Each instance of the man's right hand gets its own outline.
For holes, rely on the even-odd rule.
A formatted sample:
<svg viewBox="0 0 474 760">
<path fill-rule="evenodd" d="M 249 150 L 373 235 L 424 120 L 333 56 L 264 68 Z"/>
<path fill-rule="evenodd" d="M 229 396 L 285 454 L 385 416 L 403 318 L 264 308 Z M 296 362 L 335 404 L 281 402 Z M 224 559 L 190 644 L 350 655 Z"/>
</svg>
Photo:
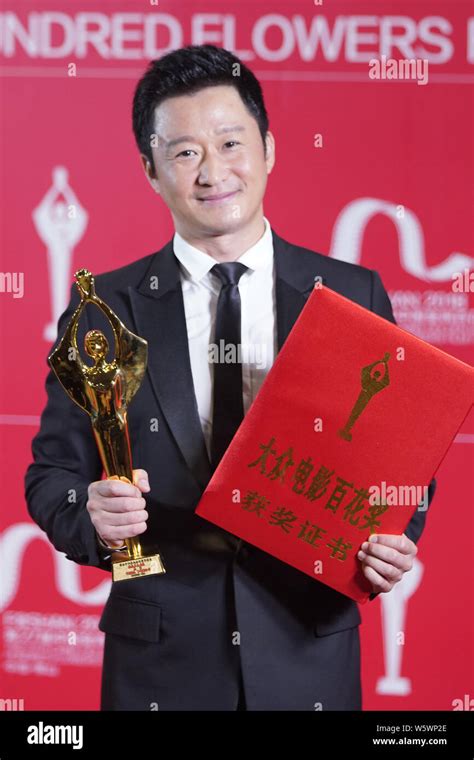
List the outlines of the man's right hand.
<svg viewBox="0 0 474 760">
<path fill-rule="evenodd" d="M 146 521 L 148 517 L 145 500 L 141 494 L 150 491 L 147 472 L 141 469 L 133 470 L 133 477 L 134 485 L 116 479 L 108 479 L 92 482 L 88 488 L 88 501 L 86 506 L 95 529 L 104 542 L 111 548 L 117 548 L 124 544 L 124 540 L 142 534 L 146 529 Z"/>
</svg>

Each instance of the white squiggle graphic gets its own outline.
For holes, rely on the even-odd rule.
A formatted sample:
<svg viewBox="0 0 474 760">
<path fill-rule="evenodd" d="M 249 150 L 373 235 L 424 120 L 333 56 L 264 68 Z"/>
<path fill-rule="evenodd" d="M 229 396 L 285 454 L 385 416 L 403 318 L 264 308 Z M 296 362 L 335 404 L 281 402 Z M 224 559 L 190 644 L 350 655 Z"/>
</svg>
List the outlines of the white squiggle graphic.
<svg viewBox="0 0 474 760">
<path fill-rule="evenodd" d="M 89 606 L 103 606 L 108 598 L 112 580 L 107 579 L 100 583 L 94 588 L 87 590 L 82 589 L 80 574 L 80 566 L 70 560 L 66 559 L 65 555 L 55 550 L 47 536 L 38 526 L 27 523 L 17 523 L 8 527 L 0 537 L 0 612 L 7 608 L 15 597 L 20 584 L 22 563 L 27 549 L 30 543 L 35 540 L 41 540 L 50 548 L 54 563 L 56 587 L 58 592 L 65 598 L 80 605 Z"/>
<path fill-rule="evenodd" d="M 401 266 L 406 272 L 419 279 L 429 282 L 451 282 L 453 273 L 462 271 L 466 268 L 471 269 L 474 265 L 474 259 L 463 253 L 454 252 L 442 262 L 431 267 L 426 264 L 424 236 L 422 227 L 415 213 L 404 206 L 402 216 L 398 205 L 381 199 L 368 197 L 356 199 L 345 206 L 336 219 L 331 244 L 330 257 L 352 263 L 359 264 L 361 260 L 363 239 L 366 227 L 374 216 L 382 214 L 392 221 L 398 234 Z"/>
</svg>

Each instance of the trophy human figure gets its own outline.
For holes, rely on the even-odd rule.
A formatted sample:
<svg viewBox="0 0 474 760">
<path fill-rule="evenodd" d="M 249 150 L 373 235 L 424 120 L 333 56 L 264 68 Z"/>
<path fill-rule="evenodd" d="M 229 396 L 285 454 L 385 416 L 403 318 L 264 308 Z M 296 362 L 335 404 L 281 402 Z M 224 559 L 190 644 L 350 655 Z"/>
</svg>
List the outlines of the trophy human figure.
<svg viewBox="0 0 474 760">
<path fill-rule="evenodd" d="M 114 312 L 96 295 L 93 275 L 88 270 L 82 269 L 76 272 L 76 282 L 81 299 L 57 347 L 48 359 L 49 363 L 65 390 L 73 401 L 89 414 L 95 438 L 106 474 L 110 478 L 117 478 L 133 482 L 132 460 L 127 419 L 128 406 L 139 388 L 146 370 L 147 362 L 147 341 L 128 330 Z M 114 558 L 113 570 L 114 580 L 165 572 L 163 564 L 159 555 L 143 556 L 139 538 L 125 539 L 128 557 L 135 562 Z M 114 335 L 115 355 L 112 361 L 107 361 L 109 346 L 106 336 L 100 330 L 92 329 L 84 337 L 84 350 L 94 360 L 92 367 L 83 361 L 77 343 L 77 334 L 79 321 L 87 303 L 92 303 L 101 309 L 110 322 Z"/>
<path fill-rule="evenodd" d="M 361 383 L 362 389 L 352 410 L 344 428 L 339 431 L 339 436 L 348 441 L 352 441 L 352 434 L 350 431 L 354 424 L 373 396 L 385 388 L 390 383 L 388 367 L 387 363 L 390 357 L 390 353 L 385 353 L 384 357 L 363 368 L 361 372 Z"/>
</svg>

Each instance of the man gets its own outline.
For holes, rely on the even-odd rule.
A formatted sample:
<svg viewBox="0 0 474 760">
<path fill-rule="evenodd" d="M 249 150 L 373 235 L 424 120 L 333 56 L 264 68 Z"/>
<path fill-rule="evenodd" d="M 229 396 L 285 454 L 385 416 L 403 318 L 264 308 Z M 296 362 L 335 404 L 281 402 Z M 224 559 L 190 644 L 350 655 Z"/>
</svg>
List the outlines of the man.
<svg viewBox="0 0 474 760">
<path fill-rule="evenodd" d="M 206 485 L 311 292 L 317 276 L 325 285 L 393 322 L 390 302 L 377 272 L 329 258 L 286 242 L 272 229 L 262 210 L 266 183 L 275 161 L 275 140 L 270 131 L 260 85 L 252 73 L 230 52 L 208 45 L 183 48 L 152 62 L 136 89 L 133 107 L 133 127 L 147 180 L 169 208 L 177 232 L 160 251 L 96 278 L 96 291 L 130 328 L 149 342 L 148 374 L 133 402 L 129 417 L 136 486 L 101 479 L 102 469 L 87 416 L 69 400 L 51 372 L 47 379 L 48 402 L 33 447 L 34 462 L 26 474 L 26 495 L 31 516 L 45 530 L 56 548 L 75 562 L 111 570 L 110 550 L 120 548 L 125 538 L 140 535 L 145 550 L 158 547 L 168 573 L 114 583 L 99 626 L 106 633 L 102 686 L 102 709 L 163 710 L 360 710 L 359 611 L 355 602 L 197 516 L 194 510 Z M 363 542 L 359 559 L 375 593 L 389 591 L 411 567 L 426 514 L 418 510 L 402 536 L 377 535 L 377 542 Z M 263 367 L 243 357 L 242 364 L 228 365 L 208 362 L 209 344 L 222 340 L 261 347 Z M 59 321 L 60 337 L 79 300 L 73 285 L 70 305 Z M 86 312 L 82 334 L 91 326 Z"/>
</svg>

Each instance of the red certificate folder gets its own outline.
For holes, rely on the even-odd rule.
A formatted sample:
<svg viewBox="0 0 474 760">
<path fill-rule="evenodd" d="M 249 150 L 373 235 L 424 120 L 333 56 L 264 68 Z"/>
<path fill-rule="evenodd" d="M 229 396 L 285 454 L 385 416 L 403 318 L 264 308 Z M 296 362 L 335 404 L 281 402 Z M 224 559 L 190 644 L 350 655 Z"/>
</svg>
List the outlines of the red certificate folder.
<svg viewBox="0 0 474 760">
<path fill-rule="evenodd" d="M 356 552 L 371 533 L 403 533 L 416 509 L 427 508 L 427 488 L 474 401 L 474 369 L 322 285 L 313 290 L 263 384 L 201 498 L 195 513 L 359 602 L 366 601 L 372 590 L 362 573 Z"/>
</svg>

